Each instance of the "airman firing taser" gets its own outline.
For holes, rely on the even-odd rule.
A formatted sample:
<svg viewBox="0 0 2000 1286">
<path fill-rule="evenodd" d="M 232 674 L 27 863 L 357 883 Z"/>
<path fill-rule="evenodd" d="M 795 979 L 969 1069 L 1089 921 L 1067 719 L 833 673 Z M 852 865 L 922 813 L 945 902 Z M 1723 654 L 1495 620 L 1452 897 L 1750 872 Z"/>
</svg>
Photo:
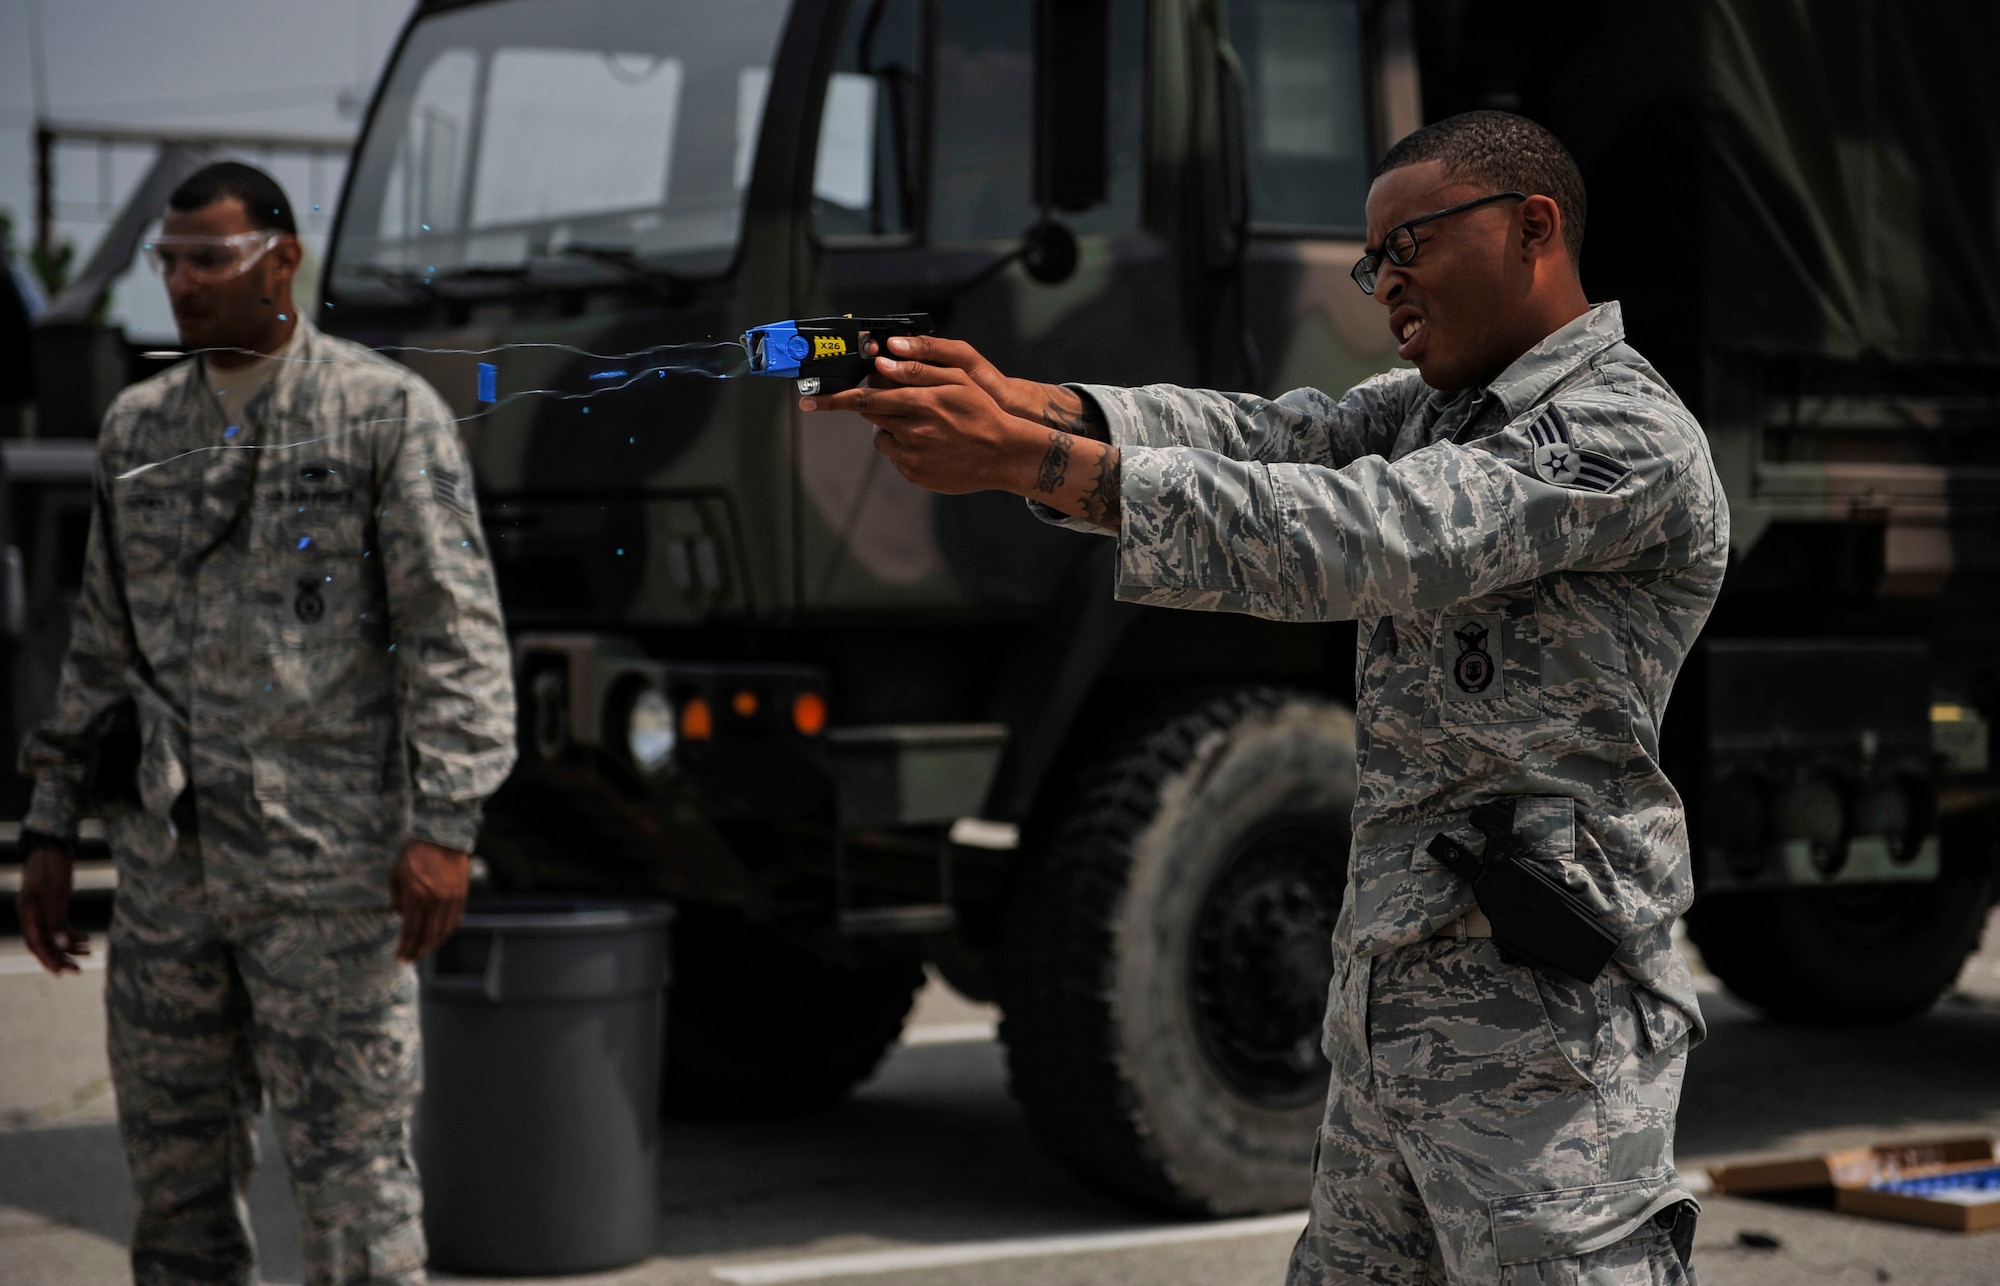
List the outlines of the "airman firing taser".
<svg viewBox="0 0 2000 1286">
<path fill-rule="evenodd" d="M 869 342 L 881 343 L 894 336 L 933 333 L 929 314 L 917 314 L 858 317 L 851 315 L 782 321 L 752 328 L 743 335 L 752 374 L 795 378 L 799 395 L 840 392 L 855 387 L 871 372 L 873 359 L 867 350 Z"/>
</svg>

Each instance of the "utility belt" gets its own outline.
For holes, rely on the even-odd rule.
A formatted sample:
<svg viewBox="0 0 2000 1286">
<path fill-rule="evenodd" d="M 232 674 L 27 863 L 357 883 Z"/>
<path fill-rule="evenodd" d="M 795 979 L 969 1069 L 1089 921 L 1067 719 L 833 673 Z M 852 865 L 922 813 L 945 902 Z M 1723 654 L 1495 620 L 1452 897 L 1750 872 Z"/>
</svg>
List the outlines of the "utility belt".
<svg viewBox="0 0 2000 1286">
<path fill-rule="evenodd" d="M 1434 936 L 1462 939 L 1489 939 L 1494 936 L 1492 922 L 1482 911 L 1475 907 L 1439 928 Z"/>
<path fill-rule="evenodd" d="M 1504 960 L 1557 972 L 1587 983 L 1595 980 L 1620 942 L 1587 903 L 1535 864 L 1524 860 L 1514 834 L 1515 799 L 1502 799 L 1478 806 L 1470 815 L 1471 824 L 1487 837 L 1482 853 L 1475 854 L 1442 833 L 1427 846 L 1429 854 L 1471 885 L 1479 908 L 1440 931 L 1467 937 L 1492 937 Z"/>
</svg>

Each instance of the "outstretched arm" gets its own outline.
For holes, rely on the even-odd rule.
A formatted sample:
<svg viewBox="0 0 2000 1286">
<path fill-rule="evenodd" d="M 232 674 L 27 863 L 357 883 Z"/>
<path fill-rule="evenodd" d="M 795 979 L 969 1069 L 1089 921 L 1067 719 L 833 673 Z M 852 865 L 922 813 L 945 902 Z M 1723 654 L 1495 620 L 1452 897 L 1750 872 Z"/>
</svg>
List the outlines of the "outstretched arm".
<svg viewBox="0 0 2000 1286">
<path fill-rule="evenodd" d="M 1008 414 L 1077 437 L 1109 442 L 1108 426 L 1101 412 L 1090 399 L 1071 388 L 1006 376 L 971 345 L 963 341 L 927 336 L 896 336 L 888 341 L 890 355 L 912 365 L 925 365 L 962 371 L 974 385 L 986 392 L 1000 409 Z"/>
<path fill-rule="evenodd" d="M 888 340 L 888 355 L 904 362 L 960 371 L 1009 415 L 1078 437 L 1122 446 L 1190 447 L 1238 460 L 1339 467 L 1368 455 L 1387 454 L 1414 401 L 1430 393 L 1410 371 L 1394 372 L 1369 379 L 1337 398 L 1315 388 L 1298 388 L 1277 398 L 1164 385 L 1129 388 L 1091 385 L 1052 385 L 1006 376 L 968 343 L 928 336 L 898 336 Z M 914 382 L 881 370 L 875 381 Z"/>
<path fill-rule="evenodd" d="M 1422 386 L 1403 372 L 1370 379 L 1337 399 L 1313 389 L 1298 389 L 1278 399 L 1160 385 L 1133 389 L 1049 385 L 1005 376 L 968 343 L 933 337 L 891 337 L 868 387 L 802 399 L 802 409 L 857 411 L 877 427 L 876 444 L 908 479 L 932 491 L 955 493 L 992 489 L 1011 491 L 1107 531 L 1122 528 L 1121 493 L 1127 448 L 1181 448 L 1253 465 L 1337 467 L 1383 452 Z"/>
<path fill-rule="evenodd" d="M 860 388 L 801 400 L 803 410 L 839 410 L 859 413 L 876 427 L 875 444 L 907 479 L 931 491 L 951 494 L 1000 489 L 1040 501 L 1066 514 L 1115 532 L 1120 524 L 1120 449 L 1087 435 L 1094 421 L 1086 399 L 1069 390 L 1017 381 L 983 383 L 966 367 L 882 358 L 877 359 L 878 374 L 889 386 Z M 1009 409 L 992 395 L 996 386 L 1015 408 L 1035 409 L 1032 417 Z M 1021 390 L 1047 390 L 1038 404 Z"/>
</svg>

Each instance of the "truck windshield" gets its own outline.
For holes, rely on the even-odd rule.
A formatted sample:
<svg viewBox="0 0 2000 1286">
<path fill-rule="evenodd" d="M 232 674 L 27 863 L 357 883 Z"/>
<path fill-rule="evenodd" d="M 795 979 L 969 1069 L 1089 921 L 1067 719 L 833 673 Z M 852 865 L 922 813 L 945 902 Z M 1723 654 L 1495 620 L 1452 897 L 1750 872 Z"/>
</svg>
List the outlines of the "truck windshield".
<svg viewBox="0 0 2000 1286">
<path fill-rule="evenodd" d="M 385 278 L 431 279 L 623 262 L 687 273 L 719 269 L 733 255 L 770 73 L 788 0 L 731 0 L 724 4 L 669 0 L 499 0 L 425 17 L 410 34 L 392 71 L 356 162 L 333 259 L 335 290 Z"/>
</svg>

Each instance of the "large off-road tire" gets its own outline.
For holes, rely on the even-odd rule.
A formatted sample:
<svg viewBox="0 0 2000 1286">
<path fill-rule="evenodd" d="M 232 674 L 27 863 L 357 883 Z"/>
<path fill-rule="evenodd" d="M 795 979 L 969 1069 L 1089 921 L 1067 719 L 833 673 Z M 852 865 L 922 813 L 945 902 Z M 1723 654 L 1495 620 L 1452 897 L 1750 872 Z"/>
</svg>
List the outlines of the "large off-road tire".
<svg viewBox="0 0 2000 1286">
<path fill-rule="evenodd" d="M 1935 883 L 1725 894 L 1698 901 L 1687 918 L 1688 930 L 1706 965 L 1736 995 L 1774 1019 L 1829 1024 L 1899 1021 L 1924 1012 L 1949 988 L 1978 941 L 1992 896 L 1991 830 L 1979 820 L 1953 820 L 1944 827 L 1941 877 Z"/>
<path fill-rule="evenodd" d="M 765 1118 L 801 1114 L 833 1106 L 872 1072 L 899 1034 L 922 976 L 920 959 L 908 951 L 864 946 L 847 962 L 830 962 L 731 912 L 685 905 L 674 929 L 674 979 L 670 990 L 662 1095 L 662 1108 L 668 1115 L 689 1118 Z"/>
<path fill-rule="evenodd" d="M 1093 1186 L 1168 1210 L 1219 1215 L 1296 1208 L 1307 1198 L 1311 1153 L 1330 1072 L 1318 1044 L 1332 967 L 1330 937 L 1344 892 L 1355 781 L 1354 721 L 1347 709 L 1310 694 L 1255 688 L 1207 694 L 1168 708 L 1125 737 L 1072 758 L 1069 790 L 1050 800 L 1046 820 L 1031 828 L 1010 915 L 1002 976 L 1003 1026 L 1013 1090 L 1040 1142 Z"/>
</svg>

